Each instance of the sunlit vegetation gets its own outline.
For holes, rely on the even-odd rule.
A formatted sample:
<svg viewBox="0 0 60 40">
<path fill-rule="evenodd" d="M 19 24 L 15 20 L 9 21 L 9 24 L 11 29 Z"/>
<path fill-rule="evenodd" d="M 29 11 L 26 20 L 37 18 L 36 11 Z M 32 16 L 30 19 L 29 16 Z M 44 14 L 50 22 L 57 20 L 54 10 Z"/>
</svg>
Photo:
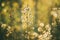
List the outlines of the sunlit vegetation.
<svg viewBox="0 0 60 40">
<path fill-rule="evenodd" d="M 1 4 L 0 7 L 0 40 L 60 40 L 60 0 L 1 0 L 0 3 Z"/>
</svg>

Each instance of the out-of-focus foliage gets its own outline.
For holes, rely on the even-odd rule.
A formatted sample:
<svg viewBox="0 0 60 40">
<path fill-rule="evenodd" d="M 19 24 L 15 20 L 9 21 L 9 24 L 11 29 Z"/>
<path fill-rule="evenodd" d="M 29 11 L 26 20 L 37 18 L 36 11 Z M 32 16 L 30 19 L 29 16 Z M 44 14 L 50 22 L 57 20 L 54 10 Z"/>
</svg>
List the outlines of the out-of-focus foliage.
<svg viewBox="0 0 60 40">
<path fill-rule="evenodd" d="M 60 0 L 1 0 L 0 4 L 1 2 L 0 10 L 1 8 L 0 15 L 0 40 L 60 40 L 60 37 L 59 32 L 60 34 L 59 30 L 60 26 L 60 17 L 59 19 L 60 15 Z"/>
</svg>

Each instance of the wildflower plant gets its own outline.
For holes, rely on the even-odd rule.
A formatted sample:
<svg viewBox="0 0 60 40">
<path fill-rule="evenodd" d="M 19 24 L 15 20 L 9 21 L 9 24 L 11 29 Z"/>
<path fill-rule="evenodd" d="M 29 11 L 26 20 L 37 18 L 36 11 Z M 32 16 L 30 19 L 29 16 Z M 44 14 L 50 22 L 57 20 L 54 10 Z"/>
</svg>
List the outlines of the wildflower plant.
<svg viewBox="0 0 60 40">
<path fill-rule="evenodd" d="M 60 2 L 59 0 L 52 0 L 54 1 L 50 0 L 4 0 L 6 1 L 2 0 L 1 5 L 0 9 L 1 7 L 0 17 L 0 40 L 60 40 L 59 38 L 60 38 L 59 32 L 60 34 L 59 30 L 60 26 L 60 17 L 59 19 L 60 15 L 60 7 L 59 9 L 60 6 L 57 6 L 56 8 L 55 4 L 58 4 L 56 5 L 60 4 L 59 2 Z"/>
</svg>

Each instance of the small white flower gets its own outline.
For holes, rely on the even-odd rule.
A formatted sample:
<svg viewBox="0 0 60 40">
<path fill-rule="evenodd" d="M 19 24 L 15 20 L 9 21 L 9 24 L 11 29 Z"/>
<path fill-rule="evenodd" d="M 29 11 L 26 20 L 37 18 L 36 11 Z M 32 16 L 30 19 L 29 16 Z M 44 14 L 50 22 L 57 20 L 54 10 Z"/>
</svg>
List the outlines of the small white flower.
<svg viewBox="0 0 60 40">
<path fill-rule="evenodd" d="M 8 37 L 9 35 L 9 33 L 5 35 Z"/>
<path fill-rule="evenodd" d="M 5 8 L 4 7 L 3 12 L 7 12 L 7 9 Z"/>
<path fill-rule="evenodd" d="M 39 35 L 38 38 L 42 38 L 43 36 L 44 35 Z"/>
<path fill-rule="evenodd" d="M 47 32 L 43 34 L 43 36 L 45 39 L 48 35 L 48 32 Z"/>
<path fill-rule="evenodd" d="M 27 8 L 26 6 L 24 10 L 29 11 L 30 11 L 30 7 L 27 6 Z"/>
<path fill-rule="evenodd" d="M 1 5 L 2 7 L 5 6 L 5 3 L 2 3 Z"/>
<path fill-rule="evenodd" d="M 22 10 L 21 13 L 26 13 L 26 10 Z"/>
<path fill-rule="evenodd" d="M 7 29 L 9 31 L 11 28 L 9 25 Z"/>
<path fill-rule="evenodd" d="M 25 16 L 21 16 L 22 23 L 23 22 L 25 22 L 27 20 L 23 17 Z"/>
<path fill-rule="evenodd" d="M 40 32 L 44 30 L 40 27 L 38 27 L 38 32 Z"/>
<path fill-rule="evenodd" d="M 45 27 L 48 29 L 50 26 L 48 23 Z"/>
<path fill-rule="evenodd" d="M 34 32 L 32 32 L 31 34 L 30 32 L 31 38 L 32 39 L 33 39 L 38 36 L 38 33 Z"/>
<path fill-rule="evenodd" d="M 48 23 L 45 27 L 47 31 L 50 31 L 51 29 L 50 25 Z"/>
<path fill-rule="evenodd" d="M 51 15 L 53 15 L 53 17 L 57 18 L 57 16 L 58 16 L 56 11 L 51 11 Z"/>
<path fill-rule="evenodd" d="M 52 26 L 55 27 L 56 27 L 56 23 L 53 23 L 52 21 Z"/>
<path fill-rule="evenodd" d="M 24 10 L 21 11 L 22 13 L 26 13 L 31 10 L 30 9 L 29 7 L 25 7 Z"/>
<path fill-rule="evenodd" d="M 45 23 L 40 23 L 40 27 L 41 25 L 43 28 L 44 24 Z"/>
<path fill-rule="evenodd" d="M 46 33 L 46 31 L 43 31 L 43 33 Z"/>
<path fill-rule="evenodd" d="M 55 7 L 53 8 L 51 9 L 53 10 L 57 10 L 57 8 Z"/>
<path fill-rule="evenodd" d="M 8 30 L 9 29 L 12 27 L 8 26 Z"/>
<path fill-rule="evenodd" d="M 34 32 L 33 34 L 34 34 L 36 38 L 38 35 L 38 33 Z"/>
<path fill-rule="evenodd" d="M 57 17 L 57 13 L 53 15 L 56 19 Z"/>
<path fill-rule="evenodd" d="M 7 25 L 6 24 L 2 24 L 1 26 L 2 28 L 6 28 Z"/>
</svg>

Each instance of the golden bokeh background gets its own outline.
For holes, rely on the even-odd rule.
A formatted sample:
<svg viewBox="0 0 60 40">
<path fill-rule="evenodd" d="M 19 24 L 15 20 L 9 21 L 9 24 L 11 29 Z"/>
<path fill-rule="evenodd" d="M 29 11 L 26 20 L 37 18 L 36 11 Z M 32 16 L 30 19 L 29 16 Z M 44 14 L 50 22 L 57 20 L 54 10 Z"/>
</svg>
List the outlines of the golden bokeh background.
<svg viewBox="0 0 60 40">
<path fill-rule="evenodd" d="M 60 0 L 1 0 L 0 3 L 1 4 L 0 7 L 0 40 L 60 40 L 60 36 L 57 35 L 60 35 L 59 32 L 60 34 L 59 30 L 60 24 L 60 17 L 59 19 L 60 15 Z"/>
</svg>

